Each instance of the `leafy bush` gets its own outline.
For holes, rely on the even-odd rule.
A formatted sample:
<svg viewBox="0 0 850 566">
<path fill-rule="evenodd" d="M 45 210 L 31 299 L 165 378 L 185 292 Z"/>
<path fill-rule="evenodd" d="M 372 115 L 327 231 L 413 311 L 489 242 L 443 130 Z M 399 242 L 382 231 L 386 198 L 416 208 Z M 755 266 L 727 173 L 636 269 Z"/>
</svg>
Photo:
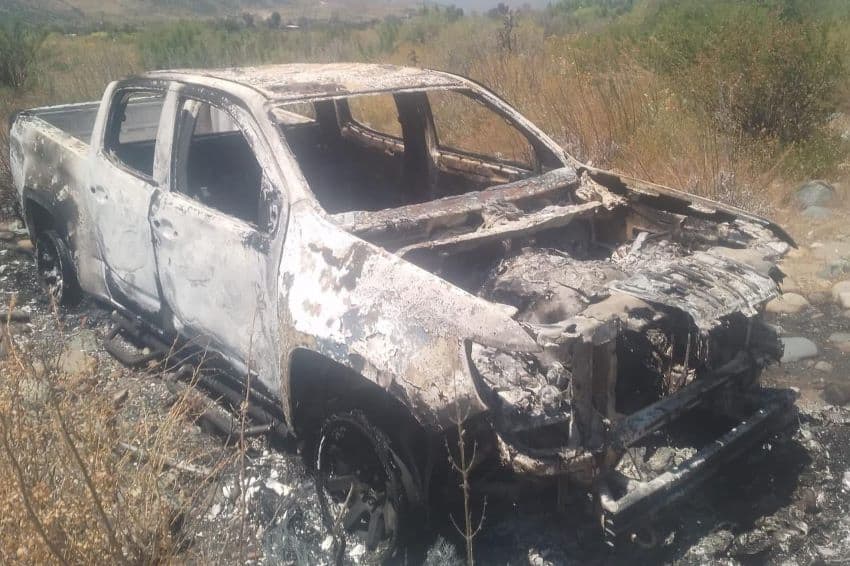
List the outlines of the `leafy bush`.
<svg viewBox="0 0 850 566">
<path fill-rule="evenodd" d="M 0 86 L 4 85 L 17 89 L 25 87 L 29 82 L 33 75 L 34 68 L 37 63 L 40 50 L 45 37 L 44 32 L 26 25 L 19 20 L 12 20 L 5 23 L 0 23 Z"/>
<path fill-rule="evenodd" d="M 844 66 L 841 50 L 830 41 L 825 25 L 787 16 L 790 11 L 764 5 L 726 2 L 698 3 L 693 1 L 666 5 L 650 23 L 651 27 L 645 51 L 652 67 L 671 78 L 671 84 L 698 109 L 707 112 L 723 130 L 735 134 L 775 137 L 784 142 L 804 140 L 826 123 L 835 108 L 835 97 L 843 77 Z"/>
</svg>

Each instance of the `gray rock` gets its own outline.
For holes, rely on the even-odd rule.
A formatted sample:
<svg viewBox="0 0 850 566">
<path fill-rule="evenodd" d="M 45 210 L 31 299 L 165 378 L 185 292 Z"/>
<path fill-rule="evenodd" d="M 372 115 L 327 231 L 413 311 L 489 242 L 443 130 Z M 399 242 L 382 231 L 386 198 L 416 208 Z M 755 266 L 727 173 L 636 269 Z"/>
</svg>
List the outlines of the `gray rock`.
<svg viewBox="0 0 850 566">
<path fill-rule="evenodd" d="M 832 287 L 831 292 L 832 300 L 837 303 L 842 304 L 842 298 L 847 295 L 850 291 L 850 280 L 846 280 L 835 283 Z M 844 308 L 850 308 L 849 306 Z"/>
<path fill-rule="evenodd" d="M 830 295 L 824 292 L 816 291 L 809 294 L 807 298 L 811 304 L 816 305 L 822 305 L 831 302 Z"/>
<path fill-rule="evenodd" d="M 802 212 L 802 216 L 808 219 L 813 220 L 824 220 L 828 218 L 832 215 L 832 210 L 829 208 L 821 206 L 811 206 L 806 208 Z"/>
<path fill-rule="evenodd" d="M 769 312 L 773 313 L 792 314 L 797 313 L 809 306 L 809 301 L 804 297 L 796 293 L 786 293 L 767 303 L 765 308 Z"/>
<path fill-rule="evenodd" d="M 850 471 L 845 471 L 843 475 L 842 484 L 844 489 L 850 491 Z"/>
<path fill-rule="evenodd" d="M 819 361 L 814 364 L 814 368 L 819 371 L 827 373 L 831 373 L 834 369 L 832 364 L 828 362 L 824 361 Z"/>
<path fill-rule="evenodd" d="M 818 352 L 817 345 L 809 339 L 802 337 L 784 337 L 780 339 L 784 347 L 784 351 L 781 360 L 783 364 L 817 356 Z"/>
<path fill-rule="evenodd" d="M 811 207 L 823 207 L 829 204 L 835 198 L 835 189 L 827 182 L 820 180 L 813 180 L 805 183 L 795 191 L 794 199 L 801 210 Z"/>
<path fill-rule="evenodd" d="M 97 334 L 92 330 L 82 329 L 70 337 L 65 344 L 66 349 L 77 349 L 92 353 L 97 352 L 100 346 Z"/>
<path fill-rule="evenodd" d="M 838 332 L 830 334 L 828 341 L 836 347 L 843 352 L 847 352 L 850 353 L 850 333 L 844 332 Z"/>
<path fill-rule="evenodd" d="M 850 403 L 850 383 L 842 382 L 831 382 L 824 387 L 823 394 L 824 399 L 829 403 L 833 405 L 840 406 Z"/>
<path fill-rule="evenodd" d="M 59 359 L 59 370 L 66 374 L 79 374 L 93 369 L 96 364 L 96 360 L 91 354 L 97 351 L 99 345 L 96 334 L 90 330 L 81 330 L 73 336 L 66 342 L 65 347 Z"/>
</svg>

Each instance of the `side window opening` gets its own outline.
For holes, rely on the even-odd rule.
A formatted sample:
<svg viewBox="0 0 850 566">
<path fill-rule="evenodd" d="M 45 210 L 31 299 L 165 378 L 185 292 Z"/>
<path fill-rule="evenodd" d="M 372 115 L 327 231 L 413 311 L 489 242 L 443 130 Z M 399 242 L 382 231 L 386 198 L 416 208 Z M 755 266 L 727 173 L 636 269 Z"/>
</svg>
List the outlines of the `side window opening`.
<svg viewBox="0 0 850 566">
<path fill-rule="evenodd" d="M 347 104 L 351 120 L 357 125 L 361 126 L 380 134 L 398 139 L 402 139 L 402 130 L 396 102 L 393 96 L 389 94 L 372 95 L 355 97 L 348 99 Z"/>
<path fill-rule="evenodd" d="M 265 202 L 263 195 L 264 175 L 251 146 L 236 122 L 226 111 L 202 101 L 185 98 L 178 111 L 177 122 L 176 168 L 174 178 L 175 190 L 205 205 L 246 222 L 256 227 L 265 227 L 268 221 L 263 212 Z"/>
<path fill-rule="evenodd" d="M 332 101 L 309 102 L 283 104 L 272 113 L 311 188 L 328 211 L 333 213 L 353 209 L 377 209 L 404 204 L 409 196 L 399 187 L 404 187 L 404 148 L 397 107 L 393 95 L 368 95 Z"/>
<path fill-rule="evenodd" d="M 481 102 L 461 92 L 444 90 L 428 92 L 438 148 L 443 152 L 469 155 L 510 164 L 528 170 L 535 170 L 535 152 L 530 142 L 518 129 L 499 114 Z"/>
<path fill-rule="evenodd" d="M 149 91 L 132 91 L 122 95 L 115 101 L 112 115 L 107 130 L 105 149 L 124 166 L 149 178 L 153 176 L 155 148 L 158 128 L 164 101 L 164 93 Z"/>
</svg>

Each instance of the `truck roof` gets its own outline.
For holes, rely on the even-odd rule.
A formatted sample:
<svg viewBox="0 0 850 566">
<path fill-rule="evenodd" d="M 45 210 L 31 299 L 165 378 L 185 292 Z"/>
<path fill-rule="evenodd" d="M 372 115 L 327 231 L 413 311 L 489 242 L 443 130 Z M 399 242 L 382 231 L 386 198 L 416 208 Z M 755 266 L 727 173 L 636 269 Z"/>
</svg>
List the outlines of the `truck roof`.
<svg viewBox="0 0 850 566">
<path fill-rule="evenodd" d="M 270 100 L 286 102 L 300 99 L 344 96 L 396 90 L 426 88 L 454 88 L 466 86 L 463 80 L 450 74 L 431 70 L 384 64 L 348 63 L 327 64 L 286 64 L 216 69 L 184 69 L 153 71 L 145 74 L 147 78 L 168 79 L 202 84 L 218 80 L 224 80 L 251 87 Z"/>
</svg>

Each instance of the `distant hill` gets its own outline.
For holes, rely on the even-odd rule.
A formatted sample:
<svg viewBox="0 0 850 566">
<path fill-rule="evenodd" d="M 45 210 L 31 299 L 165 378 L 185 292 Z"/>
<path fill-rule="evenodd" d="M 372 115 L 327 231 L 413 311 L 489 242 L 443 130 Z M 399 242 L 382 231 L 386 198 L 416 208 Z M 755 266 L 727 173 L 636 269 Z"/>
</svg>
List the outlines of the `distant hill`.
<svg viewBox="0 0 850 566">
<path fill-rule="evenodd" d="M 542 8 L 547 6 L 550 2 L 553 3 L 557 0 L 446 0 L 436 3 L 448 4 L 452 4 L 465 10 L 473 11 L 484 12 L 494 7 L 501 2 L 514 8 L 518 8 L 524 5 L 528 5 L 533 8 Z"/>
<path fill-rule="evenodd" d="M 218 17 L 238 14 L 245 11 L 261 14 L 277 11 L 285 18 L 306 17 L 320 19 L 336 16 L 345 19 L 363 20 L 400 12 L 409 7 L 421 4 L 414 0 L 167 0 L 0 0 L 0 21 L 8 17 L 19 17 L 33 21 L 61 23 L 104 20 L 113 21 L 133 21 L 197 16 L 206 17 Z"/>
</svg>

